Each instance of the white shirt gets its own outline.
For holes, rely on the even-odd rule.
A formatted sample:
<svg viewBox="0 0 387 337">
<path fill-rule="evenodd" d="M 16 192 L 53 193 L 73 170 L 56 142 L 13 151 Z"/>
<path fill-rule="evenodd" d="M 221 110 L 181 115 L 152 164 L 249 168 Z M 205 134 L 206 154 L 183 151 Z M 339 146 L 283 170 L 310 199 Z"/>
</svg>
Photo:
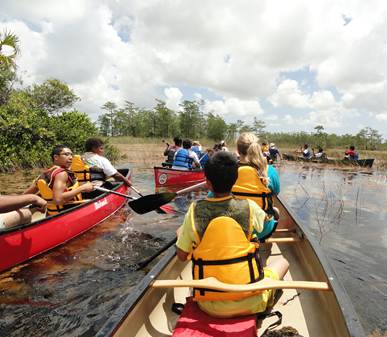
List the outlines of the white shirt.
<svg viewBox="0 0 387 337">
<path fill-rule="evenodd" d="M 108 159 L 95 153 L 91 152 L 87 152 L 83 154 L 82 159 L 85 163 L 86 164 L 90 166 L 94 166 L 103 169 L 104 174 L 108 177 L 115 175 L 117 171 Z"/>
</svg>

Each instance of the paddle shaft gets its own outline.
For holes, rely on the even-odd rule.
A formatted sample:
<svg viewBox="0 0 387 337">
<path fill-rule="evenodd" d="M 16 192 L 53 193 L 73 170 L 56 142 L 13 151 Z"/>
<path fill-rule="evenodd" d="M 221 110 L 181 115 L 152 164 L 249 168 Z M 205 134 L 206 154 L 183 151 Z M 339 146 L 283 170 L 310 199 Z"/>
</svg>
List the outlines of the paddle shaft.
<svg viewBox="0 0 387 337">
<path fill-rule="evenodd" d="M 129 199 L 136 200 L 136 198 L 130 196 L 122 193 L 107 189 L 102 187 L 96 186 L 94 186 L 94 189 L 97 190 L 107 193 L 110 193 L 118 195 Z"/>
<path fill-rule="evenodd" d="M 241 285 L 237 284 L 229 284 L 218 281 L 215 277 L 211 277 L 199 280 L 156 280 L 151 286 L 155 288 L 170 288 L 181 287 L 202 288 L 221 291 L 237 292 L 254 291 L 272 289 L 293 289 L 316 290 L 322 290 L 326 291 L 330 289 L 329 285 L 325 282 L 299 281 L 281 281 L 266 279 L 253 283 Z"/>
<path fill-rule="evenodd" d="M 207 186 L 206 185 L 206 181 L 199 183 L 194 185 L 178 191 L 174 193 L 176 193 L 176 195 L 179 195 L 190 192 L 199 188 Z"/>
</svg>

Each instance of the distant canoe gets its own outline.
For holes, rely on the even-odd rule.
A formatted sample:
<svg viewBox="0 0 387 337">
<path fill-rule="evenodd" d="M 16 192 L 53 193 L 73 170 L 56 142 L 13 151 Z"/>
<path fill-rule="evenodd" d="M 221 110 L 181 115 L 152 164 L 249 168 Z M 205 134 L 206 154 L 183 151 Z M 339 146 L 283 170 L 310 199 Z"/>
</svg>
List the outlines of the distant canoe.
<svg viewBox="0 0 387 337">
<path fill-rule="evenodd" d="M 154 167 L 154 172 L 155 184 L 156 188 L 165 187 L 174 187 L 194 185 L 194 184 L 199 183 L 205 180 L 204 171 L 200 169 L 198 170 L 188 170 L 186 171 L 163 167 Z"/>
<path fill-rule="evenodd" d="M 283 159 L 291 161 L 299 161 L 317 163 L 322 163 L 340 165 L 350 165 L 364 167 L 372 167 L 374 161 L 373 157 L 372 159 L 361 159 L 357 160 L 345 159 L 321 158 L 313 158 L 309 159 L 299 156 L 284 153 L 283 155 Z"/>
</svg>

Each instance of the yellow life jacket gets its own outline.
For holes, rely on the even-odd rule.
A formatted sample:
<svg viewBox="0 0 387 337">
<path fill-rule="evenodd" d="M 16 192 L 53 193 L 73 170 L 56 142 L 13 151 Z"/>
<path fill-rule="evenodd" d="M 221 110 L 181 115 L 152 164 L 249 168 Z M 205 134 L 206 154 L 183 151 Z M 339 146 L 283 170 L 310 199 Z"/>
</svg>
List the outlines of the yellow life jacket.
<svg viewBox="0 0 387 337">
<path fill-rule="evenodd" d="M 232 193 L 239 199 L 250 199 L 256 202 L 265 212 L 269 214 L 273 214 L 273 207 L 272 192 L 262 181 L 258 174 L 257 170 L 253 167 L 248 165 L 240 164 L 240 167 L 238 169 L 238 178 L 232 189 Z"/>
<path fill-rule="evenodd" d="M 246 284 L 257 281 L 262 278 L 263 274 L 258 255 L 258 246 L 250 241 L 253 230 L 250 207 L 247 201 L 232 199 L 214 203 L 209 200 L 198 201 L 194 207 L 192 223 L 197 245 L 192 251 L 193 279 L 201 279 L 209 277 L 214 277 L 223 282 L 234 284 Z M 261 291 L 239 293 L 214 291 L 203 289 L 194 289 L 194 301 L 213 301 L 236 300 L 256 295 Z"/>
<path fill-rule="evenodd" d="M 83 162 L 83 161 L 80 155 L 74 155 L 72 160 L 71 171 L 75 174 L 77 181 L 81 183 L 86 182 L 88 182 L 98 180 L 105 180 L 105 176 L 102 169 L 95 167 L 91 167 Z"/>
<path fill-rule="evenodd" d="M 71 167 L 71 171 L 73 171 L 76 177 L 78 182 L 82 182 L 91 181 L 90 178 L 90 170 L 89 166 L 84 163 L 81 158 L 80 155 L 73 155 L 72 163 Z"/>
<path fill-rule="evenodd" d="M 51 187 L 53 184 L 56 175 L 61 172 L 66 171 L 69 175 L 67 183 L 71 185 L 66 188 L 67 191 L 79 187 L 79 184 L 76 180 L 71 171 L 66 170 L 58 166 L 54 166 L 48 170 L 41 175 L 36 182 L 36 186 L 38 187 L 41 197 L 47 201 L 47 215 L 53 215 L 57 214 L 64 209 L 74 206 L 75 205 L 70 204 L 74 201 L 81 201 L 82 197 L 81 193 L 77 194 L 70 202 L 63 205 L 57 205 L 53 203 L 53 191 Z"/>
</svg>

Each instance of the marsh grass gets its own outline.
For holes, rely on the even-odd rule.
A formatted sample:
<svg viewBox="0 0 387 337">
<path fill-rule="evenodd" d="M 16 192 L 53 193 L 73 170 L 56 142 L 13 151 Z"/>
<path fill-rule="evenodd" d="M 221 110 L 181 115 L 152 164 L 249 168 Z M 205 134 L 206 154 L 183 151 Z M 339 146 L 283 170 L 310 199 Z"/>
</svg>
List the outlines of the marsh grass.
<svg viewBox="0 0 387 337">
<path fill-rule="evenodd" d="M 165 159 L 163 153 L 166 148 L 166 143 L 161 142 L 164 139 L 150 138 L 119 137 L 109 138 L 109 143 L 115 146 L 119 150 L 123 157 L 117 163 L 131 163 L 136 164 L 137 167 L 146 168 L 151 168 L 154 166 L 159 166 Z M 203 149 L 212 148 L 214 144 L 214 141 L 203 139 L 205 140 L 199 140 Z M 230 151 L 235 151 L 235 147 L 229 146 Z M 170 144 L 174 142 L 171 140 L 164 140 Z"/>
</svg>

